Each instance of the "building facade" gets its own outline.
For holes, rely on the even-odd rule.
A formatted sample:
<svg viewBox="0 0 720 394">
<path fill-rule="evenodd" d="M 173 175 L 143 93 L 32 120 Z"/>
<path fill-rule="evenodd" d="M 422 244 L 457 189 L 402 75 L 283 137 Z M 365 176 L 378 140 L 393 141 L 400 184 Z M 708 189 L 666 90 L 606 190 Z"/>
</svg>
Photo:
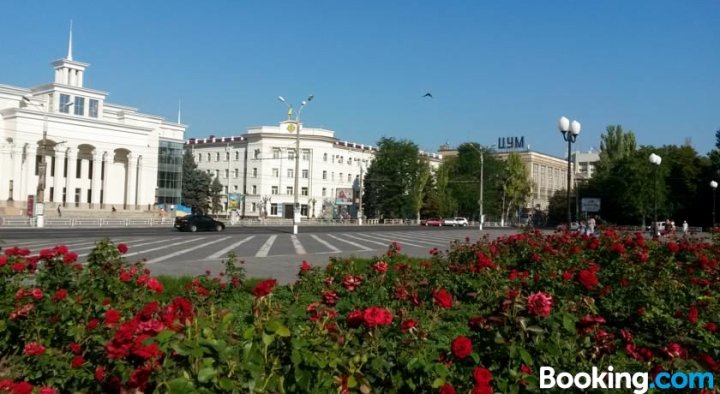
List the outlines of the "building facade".
<svg viewBox="0 0 720 394">
<path fill-rule="evenodd" d="M 294 121 L 285 121 L 276 126 L 264 126 L 251 128 L 240 137 L 212 137 L 205 139 L 189 139 L 186 143 L 186 149 L 190 149 L 199 168 L 218 178 L 226 193 L 225 209 L 235 210 L 243 217 L 261 217 L 292 218 L 294 201 L 296 140 Z M 307 218 L 347 218 L 356 217 L 362 183 L 362 178 L 377 153 L 377 147 L 338 140 L 331 130 L 301 126 L 300 139 L 299 199 L 301 216 Z M 423 152 L 433 167 L 438 168 L 441 157 L 437 154 Z"/>
<path fill-rule="evenodd" d="M 6 214 L 24 214 L 29 199 L 45 203 L 46 211 L 59 206 L 79 210 L 110 210 L 113 206 L 118 210 L 145 210 L 160 202 L 179 203 L 185 125 L 165 121 L 162 117 L 141 113 L 135 108 L 110 103 L 106 101 L 108 93 L 84 86 L 84 74 L 89 64 L 73 60 L 71 42 L 67 57 L 54 62 L 54 82 L 30 88 L 25 88 L 0 85 L 0 210 Z"/>
<path fill-rule="evenodd" d="M 593 177 L 595 173 L 596 164 L 600 161 L 599 153 L 592 150 L 585 152 L 575 152 L 570 156 L 575 170 L 575 175 L 578 181 L 586 181 Z"/>
<path fill-rule="evenodd" d="M 521 160 L 528 169 L 531 186 L 531 193 L 526 204 L 526 209 L 538 209 L 544 211 L 548 209 L 551 197 L 559 190 L 567 190 L 567 159 L 564 159 L 534 151 L 525 150 L 513 152 L 519 155 Z M 505 161 L 510 152 L 498 152 L 497 156 Z M 571 184 L 575 181 L 571 173 Z"/>
</svg>

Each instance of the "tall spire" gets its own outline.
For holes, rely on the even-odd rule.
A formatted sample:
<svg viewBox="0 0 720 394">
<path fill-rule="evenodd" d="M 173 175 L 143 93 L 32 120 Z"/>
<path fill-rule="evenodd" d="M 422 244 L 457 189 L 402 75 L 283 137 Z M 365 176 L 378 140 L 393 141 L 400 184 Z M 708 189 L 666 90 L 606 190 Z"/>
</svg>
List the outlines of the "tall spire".
<svg viewBox="0 0 720 394">
<path fill-rule="evenodd" d="M 66 59 L 69 60 L 73 60 L 72 53 L 72 34 L 73 22 L 71 19 L 69 35 L 68 52 Z"/>
</svg>

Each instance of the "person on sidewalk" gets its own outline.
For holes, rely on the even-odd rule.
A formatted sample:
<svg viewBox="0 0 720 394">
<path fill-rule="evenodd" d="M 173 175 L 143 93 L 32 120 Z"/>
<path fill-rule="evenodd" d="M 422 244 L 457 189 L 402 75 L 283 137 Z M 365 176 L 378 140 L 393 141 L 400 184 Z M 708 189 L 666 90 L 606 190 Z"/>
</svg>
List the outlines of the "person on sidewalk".
<svg viewBox="0 0 720 394">
<path fill-rule="evenodd" d="M 62 217 L 62 214 L 61 207 L 62 206 L 58 205 L 57 210 L 58 213 L 58 217 Z"/>
</svg>

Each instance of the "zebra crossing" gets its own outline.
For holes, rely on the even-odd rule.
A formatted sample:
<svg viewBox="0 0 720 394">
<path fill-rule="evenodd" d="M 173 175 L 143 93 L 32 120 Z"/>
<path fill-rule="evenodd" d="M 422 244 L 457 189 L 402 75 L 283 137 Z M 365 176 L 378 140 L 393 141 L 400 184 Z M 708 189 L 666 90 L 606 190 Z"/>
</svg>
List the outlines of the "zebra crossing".
<svg viewBox="0 0 720 394">
<path fill-rule="evenodd" d="M 326 232 L 291 234 L 284 233 L 276 234 L 204 233 L 195 234 L 175 233 L 171 235 L 135 237 L 131 236 L 110 237 L 114 243 L 126 243 L 130 249 L 124 256 L 132 261 L 144 260 L 147 265 L 168 261 L 212 261 L 224 258 L 228 253 L 233 252 L 240 258 L 268 258 L 281 256 L 340 255 L 350 255 L 354 253 L 384 253 L 392 242 L 396 242 L 403 247 L 403 253 L 418 256 L 426 256 L 431 248 L 446 249 L 451 241 L 477 240 L 480 235 L 477 230 L 467 229 L 452 231 L 431 230 L 395 231 L 349 231 L 333 233 Z M 83 261 L 92 250 L 96 240 L 74 238 L 65 240 L 60 238 L 49 240 L 5 240 L 5 246 L 13 245 L 30 249 L 33 253 L 62 244 L 78 254 L 79 260 Z"/>
</svg>

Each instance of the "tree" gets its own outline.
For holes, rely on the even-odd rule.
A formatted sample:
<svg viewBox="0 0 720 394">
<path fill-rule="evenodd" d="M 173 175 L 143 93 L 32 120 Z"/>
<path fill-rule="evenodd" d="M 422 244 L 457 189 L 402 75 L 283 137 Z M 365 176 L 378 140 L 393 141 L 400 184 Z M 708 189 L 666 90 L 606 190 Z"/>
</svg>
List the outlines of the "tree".
<svg viewBox="0 0 720 394">
<path fill-rule="evenodd" d="M 507 205 L 505 209 L 505 217 L 511 218 L 510 214 L 513 212 L 513 207 L 517 210 L 525 206 L 532 189 L 532 183 L 529 178 L 529 171 L 516 152 L 512 152 L 507 156 L 506 171 L 507 176 L 504 183 L 504 194 Z"/>
<path fill-rule="evenodd" d="M 213 212 L 217 212 L 222 211 L 223 205 L 222 206 L 223 190 L 223 186 L 219 181 L 218 177 L 214 177 L 210 185 L 209 191 L 209 195 L 211 202 L 211 208 Z"/>
<path fill-rule="evenodd" d="M 425 196 L 427 193 L 426 187 L 431 176 L 431 169 L 428 161 L 424 158 L 420 158 L 417 170 L 416 181 L 412 183 L 410 195 L 412 207 L 416 214 L 416 219 L 419 224 L 420 218 L 420 212 L 423 205 Z"/>
<path fill-rule="evenodd" d="M 632 131 L 624 132 L 621 125 L 611 125 L 606 127 L 606 133 L 601 136 L 600 157 L 601 162 L 607 162 L 611 163 L 627 156 L 636 150 L 636 145 L 634 133 Z"/>
<path fill-rule="evenodd" d="M 369 168 L 364 183 L 365 188 L 363 202 L 369 217 L 388 217 L 392 218 L 409 217 L 416 215 L 417 211 L 413 203 L 413 186 L 421 182 L 421 160 L 417 145 L 407 140 L 399 140 L 384 137 L 378 143 L 378 151 L 375 158 Z"/>
<path fill-rule="evenodd" d="M 190 150 L 186 150 L 184 155 L 183 162 L 182 190 L 181 195 L 183 205 L 191 208 L 192 213 L 202 213 L 207 212 L 210 207 L 210 202 L 209 195 L 211 180 L 210 175 L 203 171 L 199 170 L 194 160 L 194 156 Z"/>
</svg>

